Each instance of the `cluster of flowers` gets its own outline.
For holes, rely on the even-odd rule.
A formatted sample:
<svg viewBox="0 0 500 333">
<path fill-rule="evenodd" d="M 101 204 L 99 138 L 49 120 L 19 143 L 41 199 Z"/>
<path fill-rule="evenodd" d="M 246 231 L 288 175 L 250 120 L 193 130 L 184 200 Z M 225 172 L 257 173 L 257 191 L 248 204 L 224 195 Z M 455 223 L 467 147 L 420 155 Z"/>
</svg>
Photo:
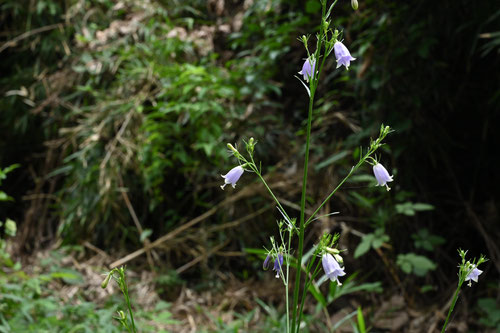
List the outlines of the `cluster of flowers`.
<svg viewBox="0 0 500 333">
<path fill-rule="evenodd" d="M 327 252 L 325 252 L 322 257 L 322 265 L 326 275 L 332 281 L 336 281 L 340 286 L 341 284 L 337 277 L 345 275 L 344 268 L 340 267 L 339 262 L 343 262 L 338 252 L 333 252 L 333 255 Z M 388 191 L 390 189 L 386 183 L 393 181 L 393 176 L 391 176 L 383 165 L 375 161 L 373 168 L 374 175 L 377 181 L 377 186 L 386 186 Z M 233 168 L 225 175 L 221 175 L 224 180 L 224 184 L 220 186 L 222 190 L 229 183 L 234 189 L 237 182 L 245 171 L 243 166 L 240 165 Z M 263 264 L 263 267 L 266 271 L 270 266 L 271 261 L 274 260 L 274 265 L 273 270 L 276 271 L 276 278 L 279 278 L 283 262 L 283 253 L 279 253 L 273 256 L 268 254 Z M 468 280 L 472 279 L 472 280 L 477 281 L 477 276 L 482 272 L 476 269 L 472 271 Z M 334 249 L 331 251 L 339 251 Z"/>
<path fill-rule="evenodd" d="M 349 51 L 345 45 L 341 41 L 336 41 L 334 45 L 334 51 L 337 63 L 337 68 L 343 65 L 347 70 L 349 67 L 351 62 L 357 58 L 352 57 Z M 300 72 L 297 73 L 303 75 L 303 79 L 307 82 L 311 79 L 316 69 L 316 61 L 313 57 L 309 57 L 311 58 L 306 59 Z"/>
<path fill-rule="evenodd" d="M 342 259 L 338 253 L 338 250 L 330 249 L 337 252 L 325 250 L 322 256 L 322 262 L 323 268 L 327 276 L 331 281 L 335 281 L 340 285 L 338 277 L 345 275 L 344 268 L 340 267 L 339 262 L 342 263 Z M 348 69 L 351 61 L 356 60 L 351 55 L 348 49 L 341 41 L 337 40 L 338 33 L 335 31 L 335 42 L 333 45 L 333 50 L 336 58 L 337 68 L 343 66 Z M 387 190 L 391 190 L 386 183 L 393 181 L 393 176 L 391 176 L 383 165 L 374 160 L 373 171 L 377 182 L 377 186 L 386 186 Z M 224 179 L 224 183 L 220 188 L 224 190 L 225 186 L 229 184 L 235 189 L 236 184 L 245 171 L 245 165 L 240 165 L 233 168 L 225 175 L 221 175 Z M 316 74 L 316 60 L 313 55 L 306 59 L 299 74 L 302 75 L 304 80 L 308 83 Z M 274 260 L 274 265 L 273 270 L 276 271 L 276 278 L 279 278 L 283 262 L 283 253 L 275 253 L 273 254 L 268 254 L 263 265 L 264 269 L 268 269 Z"/>
<path fill-rule="evenodd" d="M 283 265 L 283 255 L 282 253 L 278 253 L 274 261 L 274 265 L 273 270 L 276 271 L 276 276 L 274 277 L 278 278 L 280 277 L 280 273 Z M 272 256 L 271 254 L 268 254 L 263 264 L 263 269 L 265 270 L 269 269 Z"/>
</svg>

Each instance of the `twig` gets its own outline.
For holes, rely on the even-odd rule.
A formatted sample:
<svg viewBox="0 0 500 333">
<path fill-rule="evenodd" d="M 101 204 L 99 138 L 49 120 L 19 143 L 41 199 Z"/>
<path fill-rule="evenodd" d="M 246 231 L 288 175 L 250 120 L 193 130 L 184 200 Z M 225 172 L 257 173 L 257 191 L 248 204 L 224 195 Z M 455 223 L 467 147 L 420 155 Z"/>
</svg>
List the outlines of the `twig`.
<svg viewBox="0 0 500 333">
<path fill-rule="evenodd" d="M 206 219 L 212 215 L 221 207 L 230 203 L 238 200 L 243 197 L 248 196 L 255 192 L 255 186 L 247 186 L 245 189 L 230 197 L 225 200 L 199 216 L 180 226 L 176 229 L 165 235 L 157 239 L 149 245 L 137 250 L 118 260 L 110 264 L 110 268 L 115 268 L 128 262 L 143 254 L 148 250 L 154 248 L 167 241 L 173 238 L 182 232 L 199 223 Z"/>
<path fill-rule="evenodd" d="M 159 238 L 153 242 L 148 246 L 146 246 L 129 254 L 121 259 L 111 263 L 110 267 L 113 268 L 120 266 L 137 257 L 143 254 L 148 250 L 152 248 L 156 247 L 164 242 L 173 238 L 178 234 L 185 230 L 202 221 L 214 214 L 217 210 L 217 206 L 212 208 L 203 214 L 195 218 L 171 232 Z"/>
<path fill-rule="evenodd" d="M 137 229 L 139 233 L 141 237 L 144 231 L 140 222 L 131 203 L 127 194 L 126 191 L 122 190 L 121 192 L 124 200 L 131 216 Z M 152 271 L 154 271 L 154 263 L 153 259 L 151 255 L 151 251 L 148 249 L 146 252 L 148 263 Z M 148 237 L 147 236 L 144 240 L 144 243 L 147 247 L 150 243 L 150 241 Z M 121 177 L 122 176 L 119 176 L 119 181 L 122 188 L 123 186 L 123 181 Z"/>
<path fill-rule="evenodd" d="M 63 28 L 63 24 L 59 23 L 58 24 L 54 24 L 34 29 L 26 32 L 3 44 L 0 48 L 0 53 L 2 52 L 9 47 L 13 46 L 18 42 L 31 36 L 39 33 L 51 30 L 58 28 L 58 27 L 62 29 Z"/>
<path fill-rule="evenodd" d="M 106 252 L 90 243 L 91 242 L 86 241 L 82 244 L 86 247 L 102 256 L 106 258 L 110 258 L 110 257 Z"/>
<path fill-rule="evenodd" d="M 193 266 L 199 262 L 215 253 L 229 244 L 229 240 L 226 240 L 224 243 L 217 246 L 213 248 L 208 252 L 203 255 L 197 257 L 191 261 L 182 266 L 175 270 L 179 274 L 183 272 L 189 268 Z"/>
</svg>

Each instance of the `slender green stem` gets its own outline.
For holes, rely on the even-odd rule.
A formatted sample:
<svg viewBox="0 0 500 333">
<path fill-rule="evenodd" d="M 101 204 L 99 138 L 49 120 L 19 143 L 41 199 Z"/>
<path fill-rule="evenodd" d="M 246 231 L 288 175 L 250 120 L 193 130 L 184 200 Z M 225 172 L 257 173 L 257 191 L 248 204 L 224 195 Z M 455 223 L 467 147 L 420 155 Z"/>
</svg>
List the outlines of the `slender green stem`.
<svg viewBox="0 0 500 333">
<path fill-rule="evenodd" d="M 131 306 L 131 303 L 129 298 L 128 289 L 124 272 L 122 267 L 119 271 L 119 273 L 121 281 L 121 285 L 122 293 L 124 294 L 125 300 L 127 304 L 128 309 L 131 320 L 132 328 L 134 333 L 137 333 L 134 320 L 133 313 Z"/>
<path fill-rule="evenodd" d="M 321 261 L 318 261 L 315 268 L 314 272 L 310 276 L 306 274 L 306 278 L 303 291 L 302 294 L 300 306 L 298 316 L 298 325 L 301 325 L 300 324 L 301 319 L 305 302 L 305 300 L 307 293 L 309 287 L 314 279 L 315 279 L 319 272 L 319 266 Z M 315 257 L 316 259 L 316 254 L 312 255 L 314 256 L 312 260 L 311 261 L 311 265 L 308 265 L 307 272 L 310 272 L 310 268 L 314 265 Z M 299 332 L 299 326 L 297 328 L 297 333 Z"/>
<path fill-rule="evenodd" d="M 361 166 L 362 162 L 359 162 L 357 165 L 352 168 L 348 174 L 337 186 L 325 199 L 321 204 L 313 213 L 308 219 L 305 224 L 308 225 L 319 211 L 329 200 L 344 183 L 352 174 L 355 171 Z"/>
<path fill-rule="evenodd" d="M 375 143 L 353 168 L 352 166 L 350 171 L 337 186 L 323 201 L 316 209 L 310 217 L 306 220 L 306 226 L 308 225 L 320 210 L 330 199 L 336 192 L 355 171 L 377 150 L 380 143 L 383 140 L 384 136 L 380 136 Z"/>
<path fill-rule="evenodd" d="M 301 270 L 300 268 L 302 263 L 303 249 L 304 238 L 305 224 L 305 201 L 306 195 L 307 177 L 308 167 L 309 153 L 310 139 L 312 118 L 312 114 L 314 99 L 314 91 L 311 91 L 311 96 L 309 106 L 308 121 L 307 126 L 306 149 L 305 154 L 304 169 L 302 189 L 301 204 L 300 221 L 299 236 L 298 251 L 297 262 L 296 279 L 295 283 L 293 305 L 292 331 L 296 330 L 295 329 L 296 318 L 297 312 L 297 308 L 300 285 L 301 275 Z"/>
<path fill-rule="evenodd" d="M 279 201 L 270 188 L 258 169 L 256 165 L 252 156 L 251 157 L 251 163 L 249 163 L 251 169 L 255 172 L 266 188 L 277 205 L 281 210 L 285 216 L 290 222 L 291 220 L 284 209 Z"/>
<path fill-rule="evenodd" d="M 294 291 L 292 319 L 292 331 L 295 331 L 297 315 L 297 309 L 301 277 L 301 269 L 304 243 L 305 223 L 305 205 L 307 185 L 308 166 L 309 158 L 311 131 L 312 119 L 315 94 L 319 79 L 319 71 L 317 75 L 315 70 L 312 70 L 312 75 L 310 87 L 310 95 L 308 115 L 306 135 L 306 141 L 304 165 L 301 199 L 300 214 L 299 240 L 298 245 L 297 265 L 296 276 Z M 317 59 L 321 53 L 324 31 L 324 20 L 326 9 L 326 1 L 322 1 L 322 18 L 319 37 L 315 54 L 315 59 Z M 300 328 L 300 322 L 298 324 Z"/>
<path fill-rule="evenodd" d="M 290 327 L 289 306 L 289 278 L 290 256 L 290 251 L 293 228 L 292 230 L 290 226 L 288 229 L 289 238 L 288 236 L 286 263 L 287 267 L 286 268 L 286 283 L 285 287 L 286 307 L 286 329 L 287 333 L 291 332 L 290 331 Z"/>
<path fill-rule="evenodd" d="M 136 329 L 134 319 L 133 312 L 131 306 L 131 304 L 127 293 L 126 300 L 127 304 L 131 320 L 132 326 L 134 333 L 137 332 Z"/>
<path fill-rule="evenodd" d="M 460 285 L 459 285 L 455 292 L 454 297 L 446 318 L 445 322 L 441 331 L 441 333 L 444 333 L 448 324 L 450 318 L 456 303 L 458 299 L 459 294 L 461 287 Z"/>
</svg>

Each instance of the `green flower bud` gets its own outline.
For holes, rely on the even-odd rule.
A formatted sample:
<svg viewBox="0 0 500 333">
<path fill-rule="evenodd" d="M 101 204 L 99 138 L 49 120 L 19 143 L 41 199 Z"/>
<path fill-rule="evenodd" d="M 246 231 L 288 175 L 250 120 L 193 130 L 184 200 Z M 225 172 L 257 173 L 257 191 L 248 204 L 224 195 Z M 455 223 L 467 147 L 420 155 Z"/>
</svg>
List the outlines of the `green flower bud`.
<svg viewBox="0 0 500 333">
<path fill-rule="evenodd" d="M 108 273 L 104 281 L 102 282 L 101 287 L 101 288 L 105 289 L 107 286 L 109 282 L 112 275 L 112 272 L 111 272 L 109 273 Z"/>
<path fill-rule="evenodd" d="M 328 252 L 335 255 L 335 254 L 339 254 L 341 252 L 338 249 L 334 248 L 327 247 L 326 250 Z"/>
<path fill-rule="evenodd" d="M 126 318 L 126 317 L 125 313 L 121 310 L 119 310 L 118 313 L 120 317 L 121 320 L 125 320 Z"/>
<path fill-rule="evenodd" d="M 253 137 L 252 136 L 249 140 L 248 145 L 247 143 L 247 148 L 250 154 L 252 154 L 254 150 L 255 145 L 256 143 Z"/>
<path fill-rule="evenodd" d="M 337 262 L 341 264 L 343 264 L 343 258 L 338 254 L 334 254 L 334 257 Z"/>
<path fill-rule="evenodd" d="M 356 0 L 351 0 L 351 5 L 354 10 L 357 10 L 358 8 L 358 1 Z"/>
<path fill-rule="evenodd" d="M 234 153 L 238 153 L 237 149 L 231 144 L 229 143 L 228 142 L 227 147 Z"/>
</svg>

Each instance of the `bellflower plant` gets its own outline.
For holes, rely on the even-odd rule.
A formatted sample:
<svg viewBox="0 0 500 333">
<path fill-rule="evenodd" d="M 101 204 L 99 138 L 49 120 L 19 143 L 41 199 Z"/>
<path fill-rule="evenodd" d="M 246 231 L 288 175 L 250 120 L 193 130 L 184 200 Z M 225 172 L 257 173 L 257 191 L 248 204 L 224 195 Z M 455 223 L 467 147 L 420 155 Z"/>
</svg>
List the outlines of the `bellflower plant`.
<svg viewBox="0 0 500 333">
<path fill-rule="evenodd" d="M 332 281 L 336 281 L 339 286 L 342 285 L 338 279 L 339 276 L 343 276 L 347 273 L 344 272 L 344 268 L 341 268 L 339 264 L 330 253 L 324 253 L 322 259 L 322 263 L 324 271 L 328 278 Z"/>
<path fill-rule="evenodd" d="M 461 264 L 457 267 L 459 267 L 458 280 L 458 285 L 455 292 L 449 311 L 443 326 L 441 332 L 444 333 L 448 324 L 452 313 L 458 299 L 459 293 L 462 286 L 465 281 L 469 281 L 469 288 L 472 284 L 472 281 L 478 282 L 478 277 L 483 271 L 479 270 L 477 267 L 484 262 L 488 261 L 482 254 L 476 262 L 475 258 L 471 261 L 466 260 L 467 251 L 459 249 L 458 251 L 461 258 Z"/>
<path fill-rule="evenodd" d="M 128 311 L 129 318 L 123 310 L 116 311 L 118 312 L 118 317 L 114 317 L 114 319 L 118 320 L 123 328 L 127 330 L 130 333 L 136 333 L 137 331 L 135 324 L 132 307 L 129 295 L 127 282 L 126 281 L 125 269 L 122 265 L 122 267 L 113 269 L 106 274 L 106 278 L 104 280 L 101 284 L 101 288 L 106 289 L 112 277 L 116 281 L 118 285 L 124 296 Z"/>
<path fill-rule="evenodd" d="M 271 254 L 268 254 L 265 259 L 263 265 L 263 269 L 265 270 L 269 269 L 269 264 L 272 258 Z"/>
<path fill-rule="evenodd" d="M 276 258 L 274 264 L 274 268 L 272 269 L 276 271 L 276 276 L 274 277 L 279 278 L 280 276 L 280 272 L 283 265 L 283 254 L 279 253 Z"/>
<path fill-rule="evenodd" d="M 224 178 L 224 184 L 220 186 L 223 191 L 225 189 L 224 188 L 227 184 L 231 184 L 232 187 L 235 188 L 237 182 L 241 176 L 243 174 L 244 170 L 242 166 L 237 166 L 233 168 L 225 175 L 221 175 L 222 178 Z"/>
<path fill-rule="evenodd" d="M 303 75 L 303 79 L 307 82 L 312 78 L 315 72 L 316 68 L 315 69 L 316 63 L 317 62 L 313 59 L 308 58 L 305 61 L 300 72 L 297 73 Z"/>
<path fill-rule="evenodd" d="M 376 161 L 375 160 L 375 165 L 373 165 L 373 171 L 378 184 L 377 186 L 386 186 L 388 192 L 390 190 L 389 186 L 387 184 L 388 182 L 392 182 L 394 177 L 390 175 L 384 166 Z"/>
<path fill-rule="evenodd" d="M 483 271 L 480 270 L 475 267 L 477 266 L 472 266 L 474 267 L 470 273 L 469 273 L 465 279 L 465 281 L 469 281 L 468 286 L 471 287 L 472 285 L 472 281 L 477 282 L 478 282 L 478 278 L 479 276 Z"/>
<path fill-rule="evenodd" d="M 338 68 L 343 65 L 347 69 L 349 68 L 351 60 L 352 61 L 357 59 L 353 57 L 352 57 L 349 51 L 345 45 L 341 42 L 340 41 L 336 41 L 334 45 L 334 51 L 337 62 L 337 68 Z"/>
<path fill-rule="evenodd" d="M 286 329 L 287 333 L 300 331 L 305 299 L 311 287 L 316 288 L 316 280 L 320 275 L 322 265 L 327 278 L 340 284 L 339 277 L 346 275 L 341 265 L 343 261 L 336 248 L 340 235 L 323 234 L 318 244 L 313 245 L 307 256 L 304 255 L 306 227 L 319 218 L 318 214 L 345 182 L 350 177 L 362 166 L 366 163 L 370 164 L 376 151 L 381 147 L 386 136 L 392 131 L 389 126 L 382 125 L 376 139 L 370 141 L 368 148 L 360 151 L 359 160 L 348 173 L 330 192 L 321 202 L 310 209 L 311 213 L 306 218 L 306 205 L 308 172 L 312 125 L 315 97 L 324 65 L 330 54 L 334 52 L 337 63 L 337 69 L 341 66 L 349 67 L 351 61 L 356 60 L 350 54 L 349 50 L 339 41 L 342 32 L 331 28 L 332 22 L 330 17 L 337 0 L 332 3 L 327 9 L 327 0 L 320 0 L 322 13 L 319 31 L 316 35 L 315 52 L 310 52 L 309 35 L 298 38 L 304 45 L 307 57 L 299 73 L 304 78 L 297 77 L 306 89 L 309 99 L 305 137 L 305 147 L 301 197 L 300 202 L 300 213 L 296 220 L 289 215 L 262 175 L 261 165 L 256 163 L 254 153 L 257 142 L 253 137 L 245 142 L 246 154 L 242 153 L 231 144 L 226 145 L 241 165 L 232 169 L 223 177 L 225 181 L 221 188 L 228 184 L 234 186 L 244 171 L 252 171 L 263 184 L 270 195 L 283 219 L 278 221 L 279 240 L 270 237 L 272 247 L 268 251 L 262 267 L 266 270 L 270 268 L 271 262 L 274 262 L 273 269 L 276 273 L 276 278 L 281 278 L 285 288 Z M 295 263 L 295 277 L 294 281 L 292 304 L 289 303 L 290 272 L 291 262 Z M 387 174 L 384 185 L 393 178 Z M 293 243 L 297 248 L 292 248 Z"/>
</svg>

